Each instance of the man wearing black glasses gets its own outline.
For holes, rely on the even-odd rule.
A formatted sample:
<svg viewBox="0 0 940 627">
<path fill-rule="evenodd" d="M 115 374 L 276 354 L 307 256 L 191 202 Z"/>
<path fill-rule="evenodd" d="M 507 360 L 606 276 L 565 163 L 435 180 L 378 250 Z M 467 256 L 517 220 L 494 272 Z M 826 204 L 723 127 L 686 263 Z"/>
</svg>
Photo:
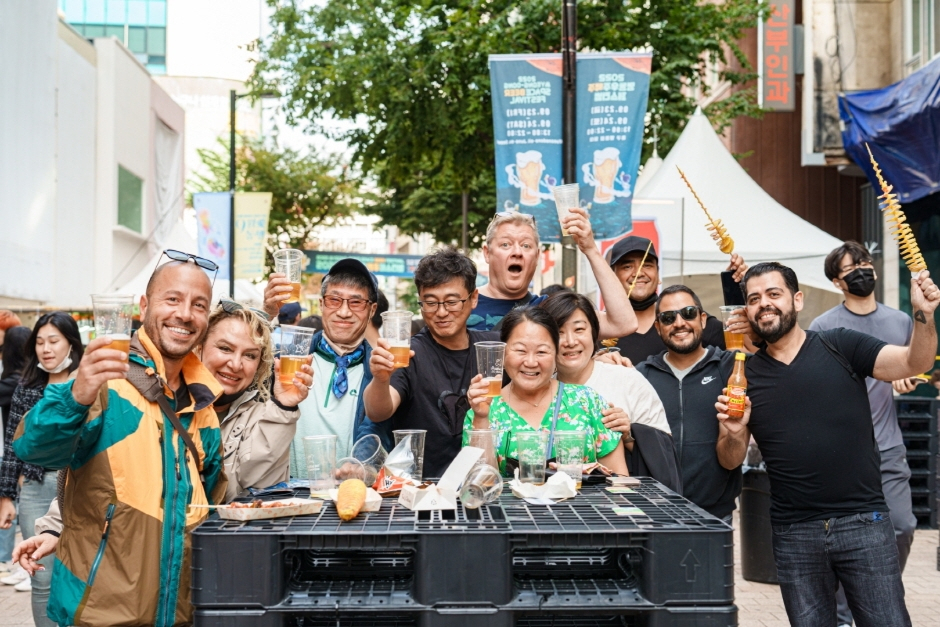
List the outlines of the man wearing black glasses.
<svg viewBox="0 0 940 627">
<path fill-rule="evenodd" d="M 464 418 L 469 407 L 466 397 L 471 378 L 478 373 L 474 344 L 483 340 L 498 340 L 498 333 L 467 330 L 467 320 L 477 303 L 476 268 L 472 260 L 449 247 L 423 257 L 414 273 L 421 311 L 426 327 L 412 338 L 411 347 L 413 354 L 408 367 L 394 370 L 394 359 L 385 340 L 379 339 L 370 361 L 373 380 L 365 390 L 365 402 L 368 415 L 373 421 L 390 421 L 395 429 L 426 429 L 424 477 L 440 477 L 460 450 Z"/>
<path fill-rule="evenodd" d="M 665 351 L 639 364 L 636 369 L 647 378 L 663 402 L 677 451 L 684 496 L 715 516 L 729 521 L 742 486 L 741 461 L 732 453 L 716 453 L 720 425 L 715 419 L 714 405 L 732 372 L 735 353 L 715 346 L 704 347 L 702 342 L 707 316 L 697 295 L 686 286 L 673 285 L 662 291 L 655 306 L 655 330 L 666 347 Z"/>
</svg>

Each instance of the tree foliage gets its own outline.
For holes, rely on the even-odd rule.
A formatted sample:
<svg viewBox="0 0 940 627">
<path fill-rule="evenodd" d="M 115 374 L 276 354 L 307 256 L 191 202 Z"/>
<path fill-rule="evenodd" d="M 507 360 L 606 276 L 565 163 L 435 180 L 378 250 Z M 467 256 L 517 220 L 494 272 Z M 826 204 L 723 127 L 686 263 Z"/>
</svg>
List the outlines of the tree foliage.
<svg viewBox="0 0 940 627">
<path fill-rule="evenodd" d="M 350 168 L 334 156 L 320 157 L 313 154 L 303 155 L 294 150 L 267 147 L 259 140 L 240 137 L 236 145 L 236 191 L 272 192 L 272 205 L 269 220 L 267 250 L 268 271 L 272 265 L 271 256 L 274 250 L 285 247 L 303 249 L 316 227 L 329 226 L 366 208 L 371 196 L 360 189 L 359 181 L 350 174 Z M 229 188 L 229 162 L 228 143 L 220 139 L 220 151 L 198 149 L 198 154 L 207 171 L 206 175 L 196 174 L 191 184 L 196 191 L 223 191 Z"/>
<path fill-rule="evenodd" d="M 457 241 L 461 222 L 461 192 L 469 193 L 472 236 L 479 238 L 495 205 L 494 153 L 488 54 L 560 51 L 562 1 L 558 0 L 326 0 L 316 6 L 291 0 L 267 0 L 274 8 L 272 36 L 261 44 L 261 57 L 251 82 L 256 92 L 278 88 L 288 99 L 292 120 L 318 121 L 327 112 L 335 118 L 358 121 L 355 129 L 343 132 L 321 126 L 318 130 L 349 142 L 363 171 L 373 176 L 385 195 L 374 209 L 386 224 L 396 225 L 405 233 L 431 232 L 439 241 Z M 687 0 L 581 0 L 578 7 L 579 50 L 604 51 L 650 49 L 654 52 L 644 160 L 651 151 L 649 127 L 656 126 L 661 152 L 670 149 L 694 109 L 697 95 L 709 95 L 712 68 L 719 68 L 717 79 L 738 87 L 706 109 L 719 131 L 738 115 L 759 115 L 754 87 L 744 85 L 755 76 L 737 43 L 746 28 L 754 26 L 767 0 L 725 0 L 721 3 Z"/>
</svg>

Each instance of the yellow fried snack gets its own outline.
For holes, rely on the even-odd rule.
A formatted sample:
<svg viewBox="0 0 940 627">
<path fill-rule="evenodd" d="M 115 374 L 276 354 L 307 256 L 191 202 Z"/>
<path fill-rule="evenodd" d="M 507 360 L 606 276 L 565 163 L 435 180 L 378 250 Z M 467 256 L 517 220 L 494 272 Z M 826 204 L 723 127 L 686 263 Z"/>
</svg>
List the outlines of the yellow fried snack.
<svg viewBox="0 0 940 627">
<path fill-rule="evenodd" d="M 618 342 L 618 338 L 610 338 L 603 340 L 600 343 L 607 348 L 616 346 Z"/>
<path fill-rule="evenodd" d="M 709 221 L 705 227 L 710 231 L 711 237 L 718 243 L 721 253 L 730 254 L 734 251 L 734 240 L 727 234 L 727 230 L 722 223 L 722 221 L 713 219 L 690 183 L 682 170 L 677 166 L 680 175 L 690 190 L 695 199 L 706 215 Z"/>
<path fill-rule="evenodd" d="M 367 488 L 364 482 L 360 479 L 346 479 L 340 486 L 338 490 L 336 502 L 336 509 L 341 520 L 346 521 L 354 519 L 359 513 L 365 502 L 367 492 Z"/>
<path fill-rule="evenodd" d="M 898 243 L 900 255 L 904 260 L 910 272 L 915 274 L 927 269 L 926 263 L 914 236 L 911 227 L 906 221 L 906 217 L 897 198 L 897 194 L 892 192 L 893 187 L 886 182 L 882 175 L 881 170 L 866 142 L 866 147 L 869 153 L 870 159 L 883 194 L 879 196 L 881 207 L 893 235 Z"/>
</svg>

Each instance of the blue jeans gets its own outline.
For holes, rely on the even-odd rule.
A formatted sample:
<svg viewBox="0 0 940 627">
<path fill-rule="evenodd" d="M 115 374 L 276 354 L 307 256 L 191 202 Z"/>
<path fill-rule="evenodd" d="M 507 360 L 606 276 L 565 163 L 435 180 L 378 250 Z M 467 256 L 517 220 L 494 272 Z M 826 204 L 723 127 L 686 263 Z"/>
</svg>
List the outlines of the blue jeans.
<svg viewBox="0 0 940 627">
<path fill-rule="evenodd" d="M 36 520 L 45 515 L 51 503 L 56 497 L 56 472 L 46 472 L 42 482 L 24 481 L 21 488 L 17 514 L 24 540 L 35 535 L 34 528 Z M 39 564 L 45 567 L 45 571 L 39 571 L 33 576 L 32 581 L 31 601 L 34 623 L 38 627 L 55 627 L 55 623 L 46 617 L 46 609 L 49 599 L 54 557 L 51 555 L 39 560 Z"/>
<path fill-rule="evenodd" d="M 15 519 L 9 529 L 0 529 L 0 562 L 9 562 L 12 558 L 12 552 L 15 546 L 16 528 L 17 524 Z M 0 456 L 0 463 L 2 463 L 2 456 Z"/>
<path fill-rule="evenodd" d="M 870 512 L 843 517 L 786 525 L 773 525 L 773 548 L 781 592 L 791 627 L 833 627 L 836 623 L 836 587 L 841 582 L 858 627 L 911 627 L 911 621 L 904 602 L 904 593 L 893 527 L 887 513 Z"/>
</svg>

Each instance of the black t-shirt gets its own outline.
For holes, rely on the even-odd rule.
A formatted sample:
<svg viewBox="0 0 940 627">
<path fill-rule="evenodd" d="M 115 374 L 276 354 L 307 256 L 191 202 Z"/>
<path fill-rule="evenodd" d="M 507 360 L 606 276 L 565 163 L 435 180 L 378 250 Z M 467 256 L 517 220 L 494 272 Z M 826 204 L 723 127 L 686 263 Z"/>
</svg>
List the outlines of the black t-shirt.
<svg viewBox="0 0 940 627">
<path fill-rule="evenodd" d="M 469 331 L 470 345 L 468 349 L 450 350 L 437 343 L 426 327 L 412 337 L 411 348 L 415 353 L 407 368 L 396 369 L 391 378 L 391 385 L 401 395 L 401 403 L 391 418 L 393 429 L 426 429 L 423 472 L 424 478 L 439 478 L 459 452 L 461 447 L 464 418 L 469 407 L 466 395 L 472 377 L 478 373 L 474 344 L 479 341 L 498 340 L 499 333 L 491 332 Z"/>
<path fill-rule="evenodd" d="M 752 409 L 749 426 L 766 463 L 771 484 L 771 519 L 774 524 L 782 525 L 886 510 L 881 484 L 880 457 L 874 434 L 865 378 L 872 376 L 875 361 L 885 342 L 853 330 L 838 328 L 822 332 L 806 331 L 806 339 L 792 363 L 787 365 L 769 356 L 764 347 L 747 361 L 746 372 Z M 824 336 L 856 374 L 856 379 L 824 344 L 820 336 Z"/>
<path fill-rule="evenodd" d="M 636 332 L 630 335 L 619 338 L 617 345 L 620 349 L 622 355 L 630 359 L 632 363 L 636 365 L 666 350 L 667 348 L 656 329 L 655 324 L 645 333 Z M 716 346 L 724 350 L 725 346 L 722 322 L 715 317 L 708 314 L 702 336 L 702 343 L 703 347 Z"/>
</svg>

